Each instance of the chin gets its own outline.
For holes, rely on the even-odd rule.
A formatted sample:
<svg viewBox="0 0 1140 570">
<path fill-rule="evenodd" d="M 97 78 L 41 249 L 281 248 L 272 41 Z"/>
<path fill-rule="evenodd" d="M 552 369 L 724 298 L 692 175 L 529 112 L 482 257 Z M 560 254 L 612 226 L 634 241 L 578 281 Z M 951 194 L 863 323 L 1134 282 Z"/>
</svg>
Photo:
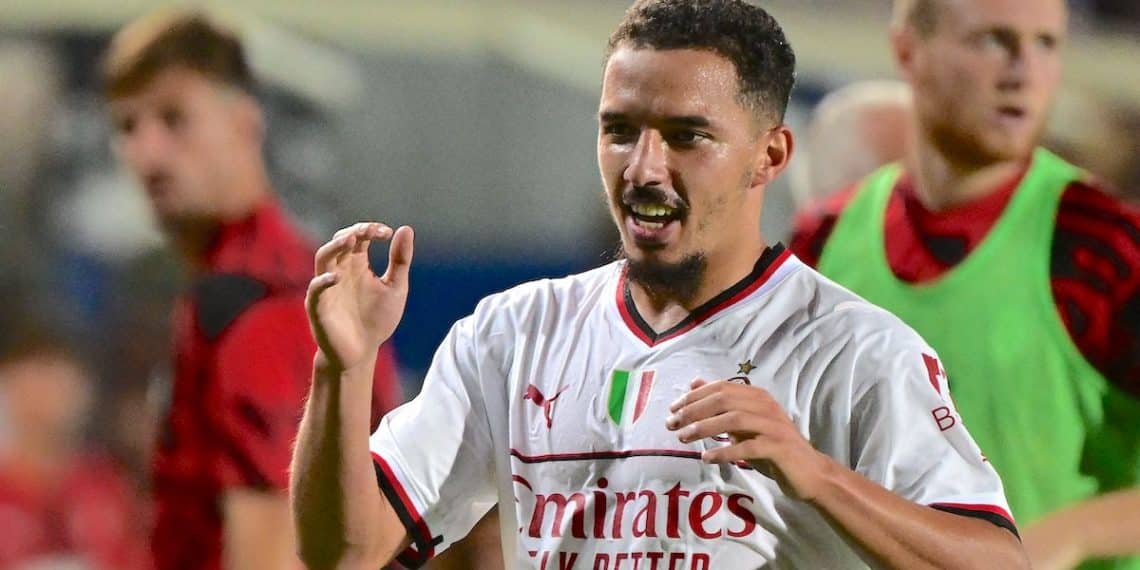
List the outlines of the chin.
<svg viewBox="0 0 1140 570">
<path fill-rule="evenodd" d="M 1001 162 L 1028 159 L 1032 154 L 1036 146 L 1034 141 L 1003 141 L 999 143 L 987 145 L 987 152 L 994 160 L 994 162 Z"/>
<path fill-rule="evenodd" d="M 670 244 L 638 244 L 631 239 L 623 239 L 620 248 L 620 257 L 636 262 L 648 264 L 667 265 L 680 262 L 685 256 L 670 252 Z"/>
</svg>

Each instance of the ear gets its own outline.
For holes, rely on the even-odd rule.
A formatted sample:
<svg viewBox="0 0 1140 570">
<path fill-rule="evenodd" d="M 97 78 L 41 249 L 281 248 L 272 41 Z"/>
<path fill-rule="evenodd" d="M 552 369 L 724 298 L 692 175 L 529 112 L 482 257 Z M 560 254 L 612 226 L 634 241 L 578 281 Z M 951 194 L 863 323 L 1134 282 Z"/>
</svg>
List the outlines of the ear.
<svg viewBox="0 0 1140 570">
<path fill-rule="evenodd" d="M 259 147 L 263 144 L 265 137 L 265 121 L 263 111 L 257 100 L 253 97 L 242 93 L 236 103 L 236 120 L 242 135 Z"/>
<path fill-rule="evenodd" d="M 776 179 L 787 166 L 793 153 L 795 144 L 793 133 L 787 125 L 781 124 L 762 135 L 756 153 L 753 169 L 752 186 L 764 186 Z"/>
<path fill-rule="evenodd" d="M 890 31 L 889 40 L 892 53 L 900 73 L 904 79 L 910 82 L 914 74 L 913 67 L 919 40 L 913 29 L 908 26 L 893 26 Z"/>
</svg>

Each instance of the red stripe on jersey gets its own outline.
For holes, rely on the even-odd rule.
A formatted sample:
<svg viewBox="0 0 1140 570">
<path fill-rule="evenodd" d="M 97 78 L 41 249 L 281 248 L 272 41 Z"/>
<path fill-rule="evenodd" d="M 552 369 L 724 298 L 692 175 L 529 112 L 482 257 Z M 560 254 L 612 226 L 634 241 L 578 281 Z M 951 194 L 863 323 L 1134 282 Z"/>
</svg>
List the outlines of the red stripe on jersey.
<svg viewBox="0 0 1140 570">
<path fill-rule="evenodd" d="M 654 340 L 638 325 L 625 301 L 626 281 L 626 275 L 624 267 L 616 288 L 616 302 L 620 313 L 624 322 L 631 332 L 647 345 L 653 346 Z"/>
<path fill-rule="evenodd" d="M 512 448 L 509 454 L 526 464 L 553 462 L 577 461 L 612 460 L 639 457 L 666 457 L 699 460 L 702 460 L 702 453 L 685 449 L 641 449 L 547 454 L 541 455 L 526 455 L 516 449 Z M 732 463 L 737 467 L 748 470 L 756 470 L 744 460 Z"/>
<path fill-rule="evenodd" d="M 644 411 L 648 402 L 648 398 L 655 379 L 655 371 L 646 371 L 643 372 L 637 399 L 634 410 L 633 421 L 637 421 Z"/>
<path fill-rule="evenodd" d="M 425 561 L 435 556 L 434 543 L 431 533 L 423 517 L 413 503 L 389 464 L 378 454 L 373 452 L 372 456 L 375 463 L 381 471 L 400 501 L 400 505 L 392 505 L 396 507 L 401 507 L 410 517 L 414 527 L 408 529 L 410 533 L 414 533 L 412 544 L 400 556 L 419 561 Z M 417 549 L 416 545 L 425 546 L 424 551 Z"/>
<path fill-rule="evenodd" d="M 521 476 L 516 474 L 512 474 L 512 481 L 518 483 L 522 485 L 533 492 L 533 488 L 531 484 L 527 480 Z"/>
<path fill-rule="evenodd" d="M 688 331 L 712 317 L 751 295 L 766 283 L 776 271 L 791 255 L 791 250 L 784 250 L 774 262 L 750 285 L 736 294 L 693 318 L 685 327 L 658 339 L 659 342 L 673 338 Z"/>
<path fill-rule="evenodd" d="M 934 503 L 928 506 L 935 507 L 943 507 L 980 512 L 986 512 L 998 515 L 1012 522 L 1015 522 L 1013 516 L 1005 509 L 999 506 L 990 504 L 977 504 L 959 503 L 942 502 L 938 503 Z"/>
<path fill-rule="evenodd" d="M 676 326 L 660 334 L 655 333 L 639 315 L 628 292 L 629 288 L 624 268 L 617 285 L 616 301 L 624 322 L 633 333 L 649 347 L 680 336 L 747 297 L 762 287 L 771 277 L 791 256 L 791 251 L 778 244 L 763 254 L 752 273 L 705 304 L 697 308 Z M 724 295 L 729 295 L 724 299 L 719 298 Z"/>
</svg>

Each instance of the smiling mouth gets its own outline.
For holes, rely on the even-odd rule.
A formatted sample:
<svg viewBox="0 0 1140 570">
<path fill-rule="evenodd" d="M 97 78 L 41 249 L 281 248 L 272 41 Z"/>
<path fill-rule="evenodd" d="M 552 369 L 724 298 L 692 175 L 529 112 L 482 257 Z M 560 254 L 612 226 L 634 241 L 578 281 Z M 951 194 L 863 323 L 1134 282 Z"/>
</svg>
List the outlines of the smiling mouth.
<svg viewBox="0 0 1140 570">
<path fill-rule="evenodd" d="M 680 220 L 683 216 L 683 209 L 658 203 L 626 204 L 627 211 L 635 224 L 647 230 L 658 230 L 663 228 L 671 222 Z"/>
</svg>

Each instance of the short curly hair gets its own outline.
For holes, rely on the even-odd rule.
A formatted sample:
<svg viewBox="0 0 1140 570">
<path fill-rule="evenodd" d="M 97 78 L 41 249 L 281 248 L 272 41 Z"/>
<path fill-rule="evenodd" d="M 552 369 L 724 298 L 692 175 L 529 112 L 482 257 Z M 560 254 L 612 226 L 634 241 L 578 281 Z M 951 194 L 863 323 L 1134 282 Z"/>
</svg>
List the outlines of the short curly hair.
<svg viewBox="0 0 1140 570">
<path fill-rule="evenodd" d="M 795 80 L 795 54 L 778 22 L 764 9 L 740 0 L 640 0 L 628 9 L 622 21 L 609 39 L 605 55 L 606 61 L 622 45 L 660 50 L 691 49 L 711 51 L 731 61 L 735 67 L 740 87 L 740 101 L 759 117 L 767 117 L 782 123 Z"/>
</svg>

